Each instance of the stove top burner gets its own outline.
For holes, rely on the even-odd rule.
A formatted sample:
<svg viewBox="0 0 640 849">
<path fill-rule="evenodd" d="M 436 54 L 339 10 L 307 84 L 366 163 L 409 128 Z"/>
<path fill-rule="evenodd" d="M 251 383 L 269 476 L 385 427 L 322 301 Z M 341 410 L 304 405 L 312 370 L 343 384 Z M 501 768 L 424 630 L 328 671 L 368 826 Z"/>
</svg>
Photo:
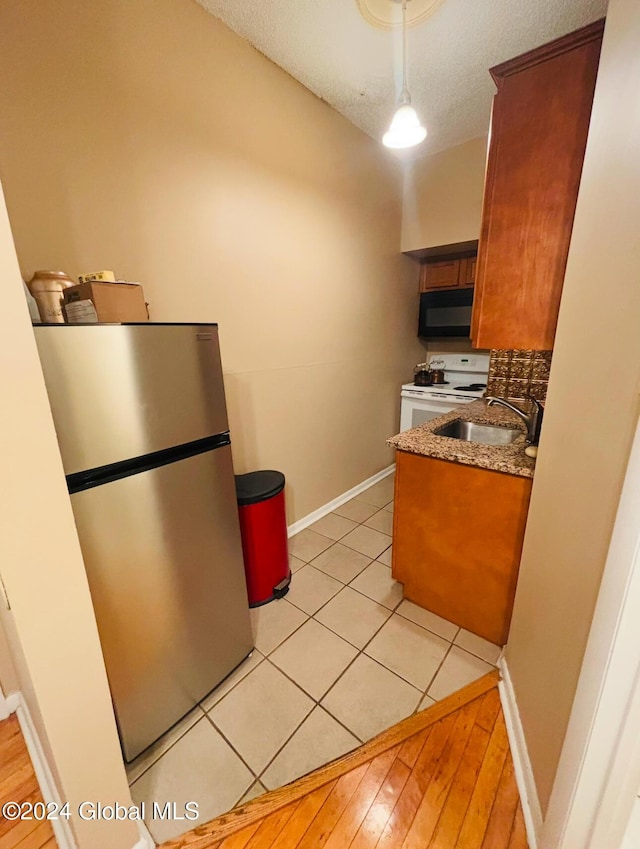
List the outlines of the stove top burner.
<svg viewBox="0 0 640 849">
<path fill-rule="evenodd" d="M 462 386 L 458 386 L 454 387 L 454 391 L 479 391 L 483 389 L 486 389 L 487 385 L 486 383 L 474 383 Z"/>
</svg>

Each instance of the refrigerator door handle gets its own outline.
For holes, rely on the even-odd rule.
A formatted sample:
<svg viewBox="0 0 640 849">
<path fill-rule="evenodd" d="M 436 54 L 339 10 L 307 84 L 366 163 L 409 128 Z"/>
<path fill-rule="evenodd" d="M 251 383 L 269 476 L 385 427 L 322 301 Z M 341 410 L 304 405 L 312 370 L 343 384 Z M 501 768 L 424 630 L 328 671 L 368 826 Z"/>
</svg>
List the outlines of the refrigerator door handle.
<svg viewBox="0 0 640 849">
<path fill-rule="evenodd" d="M 90 470 L 72 474 L 66 476 L 68 490 L 70 494 L 82 491 L 181 460 L 225 446 L 230 445 L 230 436 L 227 432 L 164 450 Z"/>
</svg>

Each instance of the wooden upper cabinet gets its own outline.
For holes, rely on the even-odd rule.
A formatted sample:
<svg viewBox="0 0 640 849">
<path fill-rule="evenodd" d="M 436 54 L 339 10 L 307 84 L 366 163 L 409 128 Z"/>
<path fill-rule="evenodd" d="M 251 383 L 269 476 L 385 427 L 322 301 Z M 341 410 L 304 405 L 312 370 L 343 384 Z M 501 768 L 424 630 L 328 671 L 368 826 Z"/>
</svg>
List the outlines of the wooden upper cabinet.
<svg viewBox="0 0 640 849">
<path fill-rule="evenodd" d="M 474 286 L 475 257 L 470 258 L 460 258 L 432 261 L 424 261 L 421 266 L 420 281 L 420 292 Z"/>
<path fill-rule="evenodd" d="M 433 289 L 454 288 L 458 286 L 459 273 L 460 269 L 460 260 L 449 260 L 430 262 L 426 262 L 422 265 L 420 279 L 420 292 L 428 291 Z"/>
<path fill-rule="evenodd" d="M 552 349 L 594 93 L 604 22 L 600 21 L 490 70 L 498 90 L 494 97 L 471 334 L 475 348 Z"/>
<path fill-rule="evenodd" d="M 461 287 L 467 287 L 474 286 L 475 282 L 476 272 L 477 257 L 475 256 L 461 260 L 460 272 L 458 285 Z"/>
</svg>

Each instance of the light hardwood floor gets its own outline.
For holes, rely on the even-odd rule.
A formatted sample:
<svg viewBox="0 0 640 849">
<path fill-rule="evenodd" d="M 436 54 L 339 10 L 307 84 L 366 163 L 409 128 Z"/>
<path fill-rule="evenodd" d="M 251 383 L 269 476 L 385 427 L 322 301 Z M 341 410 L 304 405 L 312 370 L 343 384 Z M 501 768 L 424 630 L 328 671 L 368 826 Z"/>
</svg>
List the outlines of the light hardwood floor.
<svg viewBox="0 0 640 849">
<path fill-rule="evenodd" d="M 12 716 L 0 723 L 0 808 L 7 802 L 30 803 L 43 802 L 42 798 L 17 718 Z M 49 821 L 27 820 L 9 821 L 0 816 L 0 849 L 56 849 L 57 844 Z"/>
<path fill-rule="evenodd" d="M 524 823 L 497 686 L 498 673 L 492 673 L 420 713 L 410 717 L 348 755 L 284 787 L 264 795 L 164 845 L 162 849 L 356 849 L 528 849 Z"/>
</svg>

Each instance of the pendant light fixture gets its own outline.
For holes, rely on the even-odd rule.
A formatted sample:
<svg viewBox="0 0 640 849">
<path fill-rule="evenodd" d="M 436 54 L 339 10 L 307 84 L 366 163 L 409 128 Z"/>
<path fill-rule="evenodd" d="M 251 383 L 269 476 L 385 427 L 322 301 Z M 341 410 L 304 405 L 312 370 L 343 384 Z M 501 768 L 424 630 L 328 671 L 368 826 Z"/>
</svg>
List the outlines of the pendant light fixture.
<svg viewBox="0 0 640 849">
<path fill-rule="evenodd" d="M 402 0 L 402 87 L 398 101 L 398 107 L 394 115 L 389 130 L 383 135 L 383 144 L 388 148 L 400 149 L 412 147 L 420 143 L 426 138 L 427 132 L 426 128 L 422 126 L 415 110 L 411 105 L 411 98 L 407 85 L 407 60 L 406 37 L 406 10 L 407 0 Z"/>
</svg>

